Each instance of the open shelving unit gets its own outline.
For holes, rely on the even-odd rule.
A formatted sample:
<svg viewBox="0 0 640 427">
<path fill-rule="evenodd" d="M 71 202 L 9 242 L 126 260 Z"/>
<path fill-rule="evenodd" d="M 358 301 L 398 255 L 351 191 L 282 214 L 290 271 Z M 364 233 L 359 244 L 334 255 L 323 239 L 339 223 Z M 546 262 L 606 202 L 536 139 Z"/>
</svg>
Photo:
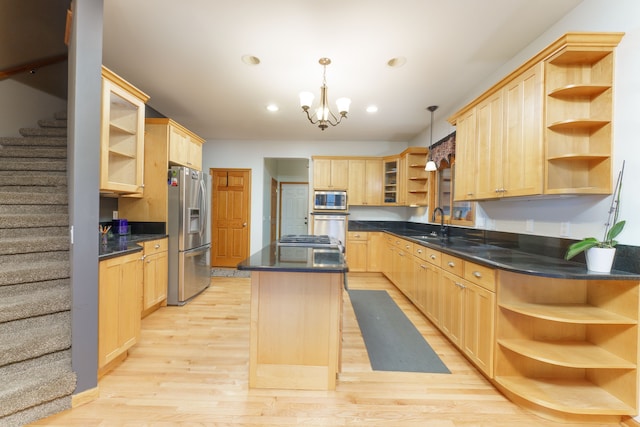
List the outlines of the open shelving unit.
<svg viewBox="0 0 640 427">
<path fill-rule="evenodd" d="M 612 106 L 614 71 L 614 50 L 622 37 L 623 33 L 568 33 L 563 40 L 563 46 L 555 53 L 545 60 L 546 162 L 545 194 L 610 194 L 612 190 Z"/>
<path fill-rule="evenodd" d="M 427 154 L 428 152 L 426 148 L 413 148 L 406 152 L 407 180 L 406 189 L 407 187 L 407 205 L 412 206 L 424 206 L 428 205 L 429 187 L 429 172 L 425 171 L 425 167 L 427 162 Z"/>
<path fill-rule="evenodd" d="M 638 406 L 637 388 L 639 283 L 635 281 L 552 279 L 501 271 L 498 296 L 496 363 L 494 381 L 504 392 L 533 410 L 551 418 L 598 421 L 606 422 L 622 415 L 637 415 Z"/>
</svg>

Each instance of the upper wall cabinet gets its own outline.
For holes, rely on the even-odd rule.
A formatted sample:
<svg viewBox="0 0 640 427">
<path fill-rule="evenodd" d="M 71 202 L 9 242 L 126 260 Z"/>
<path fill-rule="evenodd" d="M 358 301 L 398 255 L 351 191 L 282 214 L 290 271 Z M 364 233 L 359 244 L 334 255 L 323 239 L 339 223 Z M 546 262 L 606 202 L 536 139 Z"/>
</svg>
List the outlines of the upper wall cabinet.
<svg viewBox="0 0 640 427">
<path fill-rule="evenodd" d="M 145 104 L 149 97 L 145 94 L 105 67 L 102 67 L 102 92 L 100 192 L 142 196 L 143 188 L 143 168 Z"/>
<path fill-rule="evenodd" d="M 204 140 L 192 132 L 175 122 L 170 121 L 169 128 L 169 163 L 196 169 L 202 171 L 202 147 Z"/>
<path fill-rule="evenodd" d="M 450 123 L 457 126 L 456 156 L 459 162 L 456 171 L 456 200 L 480 200 L 546 194 L 610 194 L 612 187 L 612 122 L 612 103 L 614 50 L 624 33 L 567 33 L 450 118 Z"/>
<path fill-rule="evenodd" d="M 349 159 L 348 172 L 349 176 L 348 185 L 348 202 L 350 206 L 378 206 L 382 204 L 382 160 L 379 158 L 355 158 Z"/>
<path fill-rule="evenodd" d="M 317 190 L 347 190 L 349 178 L 349 160 L 344 158 L 318 157 L 314 156 L 313 158 L 313 188 Z"/>
</svg>

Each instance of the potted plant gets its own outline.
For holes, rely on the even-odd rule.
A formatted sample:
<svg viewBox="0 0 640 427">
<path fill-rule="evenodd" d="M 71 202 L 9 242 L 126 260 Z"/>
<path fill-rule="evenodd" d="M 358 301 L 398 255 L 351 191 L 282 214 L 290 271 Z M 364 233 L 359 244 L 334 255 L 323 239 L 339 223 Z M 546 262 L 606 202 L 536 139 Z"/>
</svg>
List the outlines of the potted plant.
<svg viewBox="0 0 640 427">
<path fill-rule="evenodd" d="M 584 251 L 587 263 L 587 267 L 589 271 L 601 273 L 609 273 L 614 259 L 617 242 L 615 239 L 622 231 L 625 225 L 626 221 L 618 221 L 622 180 L 625 162 L 623 161 L 622 168 L 619 174 L 614 191 L 608 219 L 605 225 L 604 237 L 601 241 L 593 237 L 589 237 L 584 239 L 569 246 L 565 255 L 565 259 L 569 260 L 578 254 Z"/>
</svg>

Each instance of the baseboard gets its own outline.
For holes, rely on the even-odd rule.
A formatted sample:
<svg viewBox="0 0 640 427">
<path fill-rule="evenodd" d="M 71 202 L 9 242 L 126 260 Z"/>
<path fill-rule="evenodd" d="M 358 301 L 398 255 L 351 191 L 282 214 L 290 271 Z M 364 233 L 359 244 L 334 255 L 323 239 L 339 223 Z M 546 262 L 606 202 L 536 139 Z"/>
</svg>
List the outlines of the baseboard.
<svg viewBox="0 0 640 427">
<path fill-rule="evenodd" d="M 99 391 L 98 387 L 97 387 L 81 392 L 72 396 L 72 409 L 83 405 L 97 399 L 99 396 Z"/>
</svg>

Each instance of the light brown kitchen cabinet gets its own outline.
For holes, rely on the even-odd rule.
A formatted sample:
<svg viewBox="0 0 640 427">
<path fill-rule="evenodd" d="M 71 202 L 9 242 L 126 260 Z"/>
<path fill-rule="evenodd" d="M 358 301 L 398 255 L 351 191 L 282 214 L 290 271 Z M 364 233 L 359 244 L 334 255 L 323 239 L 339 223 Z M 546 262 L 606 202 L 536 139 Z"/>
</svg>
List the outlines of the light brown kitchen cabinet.
<svg viewBox="0 0 640 427">
<path fill-rule="evenodd" d="M 348 204 L 351 206 L 377 206 L 382 205 L 382 160 L 379 158 L 355 158 L 349 160 L 348 171 L 349 175 L 348 186 Z"/>
<path fill-rule="evenodd" d="M 382 271 L 384 247 L 384 233 L 380 232 L 368 232 L 368 244 L 367 267 L 367 272 L 380 272 Z"/>
<path fill-rule="evenodd" d="M 319 190 L 347 190 L 349 182 L 349 160 L 346 158 L 337 158 L 313 156 L 313 188 Z"/>
<path fill-rule="evenodd" d="M 403 205 L 406 199 L 404 194 L 405 188 L 404 178 L 405 176 L 405 172 L 402 167 L 400 157 L 396 156 L 386 157 L 383 160 L 383 205 Z"/>
<path fill-rule="evenodd" d="M 201 151 L 201 146 L 197 141 L 201 139 L 171 119 L 165 118 L 146 118 L 145 124 L 144 175 L 146 184 L 143 198 L 119 198 L 118 205 L 119 215 L 131 221 L 168 222 L 168 214 L 167 169 L 170 165 L 170 148 L 171 138 L 178 130 L 184 134 L 190 134 L 194 145 Z"/>
<path fill-rule="evenodd" d="M 144 150 L 144 131 L 145 103 L 150 97 L 105 67 L 102 67 L 101 135 L 100 148 L 100 192 L 105 193 L 111 193 L 141 196 L 143 192 L 144 182 L 143 172 Z"/>
<path fill-rule="evenodd" d="M 614 51 L 624 33 L 577 33 L 567 35 L 560 40 L 562 47 L 544 61 L 546 90 L 545 102 L 546 120 L 545 132 L 547 156 L 546 161 L 545 192 L 549 194 L 610 194 L 612 190 L 612 154 L 614 63 Z"/>
<path fill-rule="evenodd" d="M 567 33 L 503 79 L 482 95 L 449 118 L 449 122 L 457 126 L 456 156 L 461 167 L 456 174 L 474 176 L 477 182 L 474 188 L 471 183 L 461 178 L 455 194 L 455 200 L 480 200 L 548 194 L 611 194 L 611 181 L 613 60 L 615 48 L 621 39 L 623 33 Z M 476 176 L 468 173 L 475 157 Z"/>
<path fill-rule="evenodd" d="M 168 288 L 168 239 L 164 238 L 143 242 L 143 294 L 142 317 L 146 316 L 161 306 L 166 305 L 166 301 Z"/>
<path fill-rule="evenodd" d="M 347 234 L 346 251 L 346 258 L 350 272 L 366 272 L 368 264 L 368 233 L 362 232 L 349 231 Z"/>
<path fill-rule="evenodd" d="M 138 340 L 140 335 L 140 296 L 142 291 L 143 269 L 140 252 L 104 260 L 99 262 L 98 327 L 98 360 L 99 376 L 110 369 L 110 364 L 119 361 Z"/>
<path fill-rule="evenodd" d="M 497 294 L 498 299 L 495 370 L 495 382 L 503 393 L 535 411 L 563 421 L 613 422 L 623 415 L 634 415 L 638 413 L 638 343 L 639 282 L 631 280 L 583 280 L 550 278 L 500 271 Z"/>
<path fill-rule="evenodd" d="M 169 163 L 187 167 L 198 170 L 202 170 L 202 147 L 204 140 L 179 124 L 171 120 L 169 123 Z"/>
<path fill-rule="evenodd" d="M 404 170 L 406 170 L 406 204 L 413 207 L 422 206 L 427 206 L 429 200 L 430 178 L 433 174 L 424 170 L 427 162 L 428 150 L 423 147 L 411 147 L 403 152 L 403 156 Z"/>
<path fill-rule="evenodd" d="M 475 134 L 476 128 L 476 108 L 474 107 L 464 112 L 457 120 L 456 125 L 456 147 L 455 160 L 456 166 L 452 176 L 455 182 L 454 191 L 454 201 L 469 201 L 477 199 L 476 179 L 478 167 L 476 156 L 476 138 Z"/>
</svg>

